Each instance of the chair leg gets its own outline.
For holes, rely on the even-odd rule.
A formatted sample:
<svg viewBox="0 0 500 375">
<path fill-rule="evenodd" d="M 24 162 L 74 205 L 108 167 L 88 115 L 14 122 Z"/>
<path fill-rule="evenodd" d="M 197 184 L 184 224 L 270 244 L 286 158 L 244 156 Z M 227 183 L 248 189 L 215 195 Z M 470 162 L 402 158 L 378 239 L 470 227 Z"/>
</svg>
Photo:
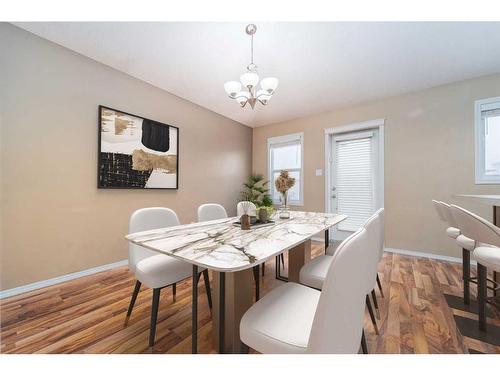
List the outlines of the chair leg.
<svg viewBox="0 0 500 375">
<path fill-rule="evenodd" d="M 282 253 L 281 252 L 280 257 L 283 268 L 284 269 L 285 267 L 284 254 Z"/>
<path fill-rule="evenodd" d="M 255 284 L 255 298 L 257 302 L 260 298 L 260 288 L 259 267 L 258 265 L 253 267 L 253 272 Z"/>
<path fill-rule="evenodd" d="M 149 346 L 152 347 L 154 346 L 156 329 L 157 318 L 159 303 L 161 288 L 159 288 L 153 289 L 152 307 L 151 314 L 150 332 L 149 341 Z"/>
<path fill-rule="evenodd" d="M 366 341 L 364 330 L 362 330 L 361 345 L 363 354 L 368 354 L 368 351 Z"/>
<path fill-rule="evenodd" d="M 375 312 L 377 316 L 377 319 L 380 319 L 380 315 L 379 310 L 378 303 L 375 291 L 375 289 L 374 288 L 371 292 L 371 294 L 374 305 L 376 311 Z"/>
<path fill-rule="evenodd" d="M 129 306 L 126 316 L 127 318 L 130 317 L 131 314 L 136 301 L 136 299 L 140 290 L 141 286 L 141 282 L 137 280 L 135 285 L 134 289 Z"/>
<path fill-rule="evenodd" d="M 478 263 L 477 267 L 478 273 L 478 310 L 479 330 L 485 332 L 487 331 L 486 313 L 487 283 L 487 268 L 484 266 Z"/>
<path fill-rule="evenodd" d="M 262 277 L 264 277 L 265 273 L 265 263 L 266 262 L 262 263 Z"/>
<path fill-rule="evenodd" d="M 470 305 L 470 251 L 466 250 L 467 249 L 462 249 L 463 282 L 464 290 L 464 304 L 466 305 Z"/>
<path fill-rule="evenodd" d="M 371 320 L 374 327 L 375 332 L 378 336 L 379 333 L 377 324 L 371 303 L 368 295 L 366 295 L 366 305 L 368 309 Z"/>
<path fill-rule="evenodd" d="M 380 279 L 378 273 L 377 274 L 376 279 L 379 290 L 382 298 L 384 298 L 384 296 L 382 287 Z"/>
<path fill-rule="evenodd" d="M 212 309 L 212 300 L 210 283 L 208 270 L 206 268 L 203 272 L 203 276 L 206 292 L 209 308 Z"/>
<path fill-rule="evenodd" d="M 176 296 L 176 283 L 173 283 L 172 286 L 173 299 L 175 302 Z"/>
</svg>

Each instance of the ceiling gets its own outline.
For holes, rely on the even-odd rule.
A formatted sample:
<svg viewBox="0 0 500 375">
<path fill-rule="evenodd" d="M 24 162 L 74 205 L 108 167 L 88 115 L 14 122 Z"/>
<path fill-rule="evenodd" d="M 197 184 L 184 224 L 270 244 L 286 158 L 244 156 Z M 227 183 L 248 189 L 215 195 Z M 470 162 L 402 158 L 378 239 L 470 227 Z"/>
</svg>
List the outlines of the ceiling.
<svg viewBox="0 0 500 375">
<path fill-rule="evenodd" d="M 150 23 L 111 22 L 63 23 L 39 22 L 35 23 L 14 23 L 20 27 L 38 35 L 248 126 L 260 126 L 315 114 L 351 105 L 479 76 L 500 72 L 500 22 L 492 23 L 457 22 L 355 23 L 258 23 L 254 42 L 255 60 L 261 77 L 274 76 L 280 80 L 280 85 L 267 107 L 243 108 L 226 96 L 222 85 L 229 80 L 238 80 L 250 61 L 250 41 L 244 30 L 246 23 L 200 23 L 180 22 Z"/>
</svg>

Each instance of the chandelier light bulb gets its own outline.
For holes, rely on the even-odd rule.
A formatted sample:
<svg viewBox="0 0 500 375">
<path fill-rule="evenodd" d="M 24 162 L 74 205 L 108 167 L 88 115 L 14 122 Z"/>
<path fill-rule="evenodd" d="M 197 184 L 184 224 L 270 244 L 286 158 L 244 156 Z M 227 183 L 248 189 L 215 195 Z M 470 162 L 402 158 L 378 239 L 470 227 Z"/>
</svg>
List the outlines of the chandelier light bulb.
<svg viewBox="0 0 500 375">
<path fill-rule="evenodd" d="M 241 74 L 240 80 L 243 86 L 249 88 L 251 88 L 256 87 L 259 81 L 259 75 L 254 72 L 247 72 L 242 75 Z"/>
<path fill-rule="evenodd" d="M 234 81 L 229 81 L 224 84 L 224 88 L 226 92 L 231 98 L 235 98 L 237 94 L 237 93 L 241 91 L 241 86 L 240 82 Z"/>
<path fill-rule="evenodd" d="M 260 84 L 262 89 L 269 93 L 269 94 L 273 94 L 277 87 L 279 82 L 277 78 L 273 77 L 267 77 L 262 80 Z"/>
<path fill-rule="evenodd" d="M 256 94 L 256 97 L 262 104 L 266 105 L 270 99 L 272 95 L 267 92 L 268 91 L 262 90 L 258 90 Z"/>
</svg>

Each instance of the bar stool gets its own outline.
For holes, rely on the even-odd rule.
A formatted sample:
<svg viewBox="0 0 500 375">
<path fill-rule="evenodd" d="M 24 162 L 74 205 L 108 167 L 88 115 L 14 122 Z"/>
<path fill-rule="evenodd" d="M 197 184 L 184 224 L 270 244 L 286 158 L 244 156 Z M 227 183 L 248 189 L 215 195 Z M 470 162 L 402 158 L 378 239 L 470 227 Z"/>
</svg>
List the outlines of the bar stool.
<svg viewBox="0 0 500 375">
<path fill-rule="evenodd" d="M 463 235 L 458 227 L 456 221 L 451 212 L 450 205 L 442 201 L 432 200 L 434 206 L 441 220 L 447 224 L 446 233 L 447 236 L 455 241 L 462 249 L 462 265 L 463 293 L 464 305 L 470 305 L 470 283 L 476 283 L 476 277 L 472 278 L 470 275 L 470 264 L 471 253 L 474 249 L 476 245 L 476 241 Z"/>
<path fill-rule="evenodd" d="M 475 239 L 478 243 L 474 250 L 474 256 L 478 265 L 478 321 L 479 329 L 484 332 L 487 331 L 486 308 L 486 303 L 495 304 L 497 297 L 487 297 L 488 284 L 487 273 L 488 268 L 493 271 L 500 272 L 500 229 L 490 222 L 479 216 L 458 206 L 451 205 L 451 212 L 461 232 L 467 236 Z M 500 289 L 498 284 L 493 281 L 493 291 Z"/>
</svg>

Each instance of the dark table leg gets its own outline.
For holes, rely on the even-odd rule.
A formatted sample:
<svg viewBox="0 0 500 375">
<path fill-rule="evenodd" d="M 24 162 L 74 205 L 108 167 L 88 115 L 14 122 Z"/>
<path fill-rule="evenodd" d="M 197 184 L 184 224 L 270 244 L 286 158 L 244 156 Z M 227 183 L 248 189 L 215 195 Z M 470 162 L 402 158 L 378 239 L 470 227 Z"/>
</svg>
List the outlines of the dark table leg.
<svg viewBox="0 0 500 375">
<path fill-rule="evenodd" d="M 257 302 L 260 298 L 260 274 L 259 265 L 253 267 L 254 278 L 255 282 L 255 299 Z"/>
<path fill-rule="evenodd" d="M 195 265 L 193 265 L 192 284 L 192 354 L 197 354 L 197 313 L 198 291 L 198 277 L 199 279 L 198 267 Z"/>
<path fill-rule="evenodd" d="M 326 255 L 326 251 L 329 245 L 329 229 L 326 229 L 324 234 L 325 240 L 324 238 L 325 244 L 325 253 Z"/>
<path fill-rule="evenodd" d="M 219 353 L 222 354 L 225 352 L 225 272 L 220 272 L 220 281 L 219 312 Z"/>
</svg>

